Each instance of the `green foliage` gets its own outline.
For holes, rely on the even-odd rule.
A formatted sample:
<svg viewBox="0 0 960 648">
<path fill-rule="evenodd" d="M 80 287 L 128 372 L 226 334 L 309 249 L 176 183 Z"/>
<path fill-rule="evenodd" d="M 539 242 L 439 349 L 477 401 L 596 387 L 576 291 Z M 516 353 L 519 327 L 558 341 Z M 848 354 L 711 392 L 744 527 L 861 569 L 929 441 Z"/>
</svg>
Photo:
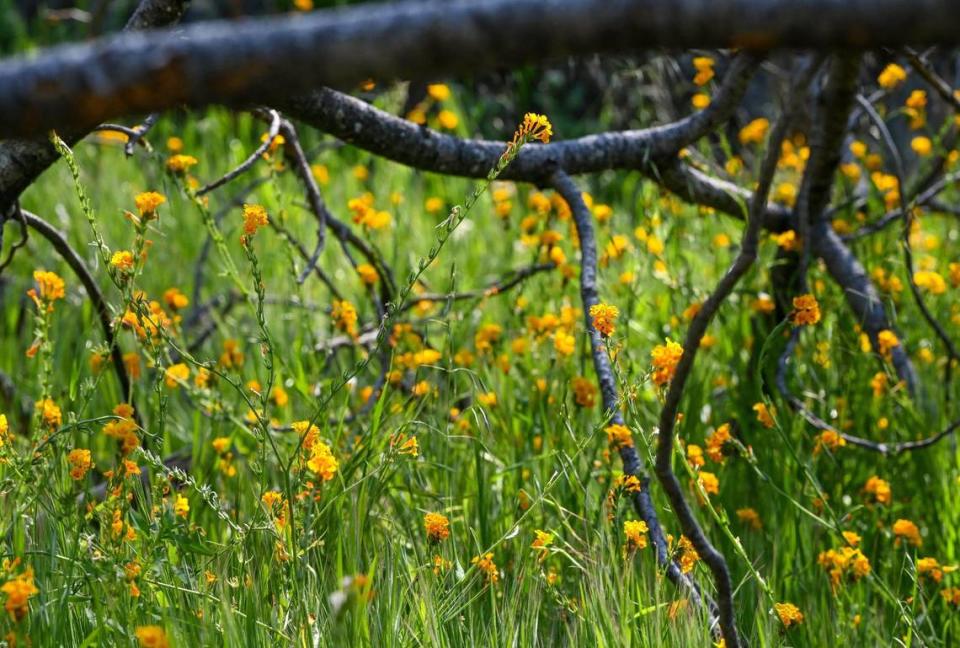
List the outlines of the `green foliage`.
<svg viewBox="0 0 960 648">
<path fill-rule="evenodd" d="M 483 288 L 513 269 L 544 259 L 543 232 L 555 231 L 567 262 L 499 295 L 418 306 L 399 312 L 384 333 L 392 380 L 366 411 L 363 388 L 376 386 L 380 370 L 377 350 L 352 343 L 337 327 L 331 291 L 314 277 L 298 284 L 304 262 L 275 229 L 264 227 L 242 247 L 243 209 L 230 198 L 253 179 L 264 180 L 239 202 L 262 204 L 276 224 L 311 248 L 316 224 L 280 151 L 204 202 L 189 195 L 189 180 L 165 171 L 165 138 L 178 135 L 202 185 L 240 163 L 259 141 L 265 127 L 251 118 L 213 110 L 192 122 L 164 119 L 150 137 L 154 149 L 128 161 L 116 144 L 94 138 L 76 147 L 76 165 L 90 205 L 80 204 L 68 166 L 58 165 L 24 196 L 23 206 L 55 223 L 93 269 L 117 318 L 132 313 L 117 334 L 122 351 L 141 355 L 131 400 L 141 420 L 140 448 L 131 455 L 149 480 L 106 478 L 123 467 L 116 440 L 103 433 L 123 400 L 108 360 L 91 369 L 106 343 L 75 276 L 38 235 L 7 270 L 0 330 L 0 365 L 15 387 L 0 402 L 14 436 L 0 448 L 0 554 L 32 567 L 37 588 L 22 622 L 0 621 L 37 645 L 131 645 L 138 627 L 162 626 L 172 645 L 704 645 L 709 641 L 703 612 L 688 604 L 657 567 L 652 548 L 626 552 L 622 524 L 637 517 L 615 483 L 620 467 L 608 449 L 600 408 L 577 405 L 571 379 L 593 377 L 576 287 L 577 254 L 568 220 L 557 205 L 520 227 L 535 211 L 530 187 L 494 184 L 459 221 L 442 223 L 448 211 L 427 212 L 428 197 L 450 207 L 478 188 L 474 182 L 422 174 L 322 140 L 303 142 L 330 178 L 321 188 L 332 212 L 349 221 L 349 201 L 368 191 L 391 222 L 380 230 L 349 223 L 393 268 L 401 288 L 414 278 L 411 296 Z M 680 439 L 703 447 L 716 427 L 731 422 L 741 451 L 702 468 L 719 476 L 720 492 L 696 510 L 708 533 L 727 557 L 737 586 L 739 625 L 753 645 L 916 645 L 947 646 L 957 642 L 957 613 L 938 593 L 960 577 L 948 572 L 940 584 L 917 576 L 916 559 L 930 555 L 947 567 L 960 561 L 957 450 L 951 441 L 910 456 L 884 457 L 849 447 L 814 454 L 814 434 L 772 391 L 772 366 L 783 345 L 784 320 L 752 306 L 768 283 L 776 243 L 765 240 L 759 262 L 711 326 L 684 400 Z M 611 342 L 628 424 L 641 455 L 651 463 L 660 396 L 649 379 L 650 350 L 665 338 L 682 339 L 689 305 L 702 300 L 734 257 L 740 224 L 681 204 L 633 175 L 610 173 L 589 187 L 595 205 L 610 205 L 613 217 L 598 223 L 602 299 L 621 310 Z M 942 429 L 949 409 L 928 393 L 920 410 L 896 387 L 876 398 L 869 383 L 879 371 L 896 379 L 885 362 L 865 352 L 842 295 L 816 266 L 810 280 L 825 317 L 803 332 L 791 384 L 813 410 L 844 430 L 873 439 L 910 439 Z M 376 329 L 378 314 L 368 291 L 332 236 L 318 264 L 358 312 L 358 333 Z M 883 297 L 911 346 L 924 385 L 937 385 L 942 369 L 934 342 L 902 291 Z M 67 296 L 45 317 L 40 358 L 23 358 L 35 338 L 28 291 L 35 268 L 55 271 L 67 281 Z M 855 531 L 873 570 L 857 582 L 844 581 L 834 591 L 818 555 L 845 546 L 841 531 Z M 856 245 L 864 264 L 905 280 L 892 231 Z M 955 223 L 935 216 L 923 220 L 924 252 L 945 272 Z M 111 252 L 144 248 L 132 276 L 104 269 L 91 223 Z M 167 196 L 156 220 L 131 221 L 135 195 L 151 189 Z M 339 465 L 328 482 L 306 464 L 310 443 L 327 444 Z M 896 546 L 891 526 L 899 518 L 914 520 L 922 532 L 923 547 Z M 62 408 L 63 424 L 48 429 L 29 404 L 47 394 Z M 422 519 L 428 511 L 448 516 L 451 536 L 437 544 L 428 540 Z M 74 448 L 91 449 L 95 465 L 83 479 L 72 480 L 67 455 Z M 888 505 L 871 502 L 863 487 L 872 475 L 888 479 L 894 496 Z M 772 608 L 783 600 L 797 604 L 807 621 L 785 631 Z M 569 358 L 556 350 L 549 332 L 559 326 L 573 332 L 578 344 Z M 942 321 L 953 317 L 952 289 L 929 300 Z M 130 327 L 160 322 L 154 299 L 170 322 L 140 341 Z M 680 535 L 655 483 L 649 485 L 667 531 Z M 755 420 L 758 401 L 778 407 L 772 430 Z M 491 584 L 472 559 L 490 552 L 499 581 Z M 209 235 L 222 239 L 206 256 L 201 286 L 194 268 Z M 318 426 L 313 443 L 298 437 L 291 424 L 308 419 Z M 532 546 L 537 529 L 553 535 L 543 560 Z M 178 288 L 191 304 L 174 310 L 162 295 Z M 189 378 L 168 381 L 167 369 L 183 362 Z M 763 525 L 755 530 L 736 511 L 754 509 Z M 693 575 L 709 591 L 709 572 L 698 562 Z M 540 330 L 531 318 L 549 314 L 558 322 Z M 700 493 L 677 461 L 692 502 Z M 212 300 L 239 293 L 230 311 Z M 438 359 L 415 360 L 425 348 L 438 351 Z M 213 334 L 190 349 L 208 323 Z M 881 210 L 882 196 L 872 195 L 870 209 Z M 194 308 L 213 304 L 197 322 Z M 416 437 L 417 457 L 404 445 Z"/>
</svg>

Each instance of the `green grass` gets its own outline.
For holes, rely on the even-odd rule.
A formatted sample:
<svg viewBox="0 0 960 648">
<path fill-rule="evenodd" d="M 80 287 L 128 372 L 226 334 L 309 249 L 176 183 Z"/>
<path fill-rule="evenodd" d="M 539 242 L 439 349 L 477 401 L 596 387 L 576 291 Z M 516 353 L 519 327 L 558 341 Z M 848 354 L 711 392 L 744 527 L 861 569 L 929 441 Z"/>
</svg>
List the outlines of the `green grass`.
<svg viewBox="0 0 960 648">
<path fill-rule="evenodd" d="M 0 364 L 15 388 L 1 403 L 15 438 L 2 447 L 0 553 L 33 567 L 37 589 L 24 620 L 2 619 L 0 629 L 31 637 L 33 645 L 132 645 L 137 627 L 162 625 L 172 645 L 491 645 L 703 645 L 709 642 L 702 613 L 691 607 L 671 615 L 678 592 L 657 568 L 651 547 L 625 557 L 622 522 L 637 517 L 624 497 L 608 508 L 606 494 L 620 467 L 607 451 L 601 409 L 577 407 L 569 383 L 574 376 L 593 377 L 582 321 L 575 318 L 576 353 L 566 359 L 528 330 L 528 317 L 580 307 L 577 282 L 557 271 L 536 275 L 508 293 L 403 315 L 441 359 L 388 387 L 371 413 L 347 419 L 377 375 L 376 358 L 319 413 L 320 434 L 340 463 L 335 478 L 295 500 L 293 521 L 279 531 L 260 498 L 269 489 L 296 494 L 305 490 L 306 470 L 285 471 L 298 446 L 290 422 L 311 418 L 323 396 L 365 355 L 350 345 L 329 355 L 314 348 L 336 334 L 328 314 L 332 296 L 315 277 L 297 286 L 302 263 L 276 233 L 265 227 L 252 243 L 262 272 L 276 381 L 289 393 L 289 404 L 267 408 L 278 426 L 266 435 L 243 420 L 256 396 L 242 386 L 252 379 L 269 385 L 254 304 L 242 303 L 216 320 L 216 331 L 194 356 L 215 364 L 227 339 L 238 339 L 246 361 L 203 391 L 191 385 L 170 389 L 146 358 L 168 367 L 172 344 L 188 344 L 198 329 L 183 329 L 152 348 L 125 330 L 118 335 L 124 352 L 139 351 L 144 365 L 132 398 L 145 427 L 135 461 L 152 476 L 145 491 L 127 481 L 131 498 L 97 500 L 92 490 L 119 461 L 116 442 L 101 429 L 122 395 L 109 367 L 94 375 L 88 359 L 105 341 L 79 282 L 47 243 L 35 234 L 4 275 Z M 759 291 L 770 292 L 769 271 L 777 245 L 764 241 L 760 260 L 709 328 L 715 344 L 701 351 L 682 406 L 681 440 L 701 445 L 715 426 L 734 420 L 751 455 L 704 467 L 720 479 L 720 494 L 696 511 L 708 534 L 726 555 L 736 584 L 739 628 L 755 646 L 953 645 L 958 639 L 957 614 L 937 592 L 960 579 L 949 572 L 940 586 L 915 577 L 915 558 L 932 555 L 945 565 L 958 563 L 958 456 L 952 439 L 917 454 L 887 458 L 850 447 L 813 456 L 814 434 L 772 391 L 773 363 L 783 344 L 778 320 L 749 308 Z M 641 455 L 651 460 L 660 400 L 648 376 L 652 346 L 685 334 L 684 309 L 705 297 L 734 256 L 741 224 L 679 203 L 636 175 L 610 173 L 581 181 L 597 203 L 610 204 L 614 217 L 597 227 L 601 247 L 616 233 L 629 238 L 632 249 L 600 271 L 601 298 L 622 310 L 613 339 L 626 416 Z M 132 249 L 135 228 L 123 215 L 139 191 L 160 190 L 168 199 L 147 233 L 153 244 L 137 287 L 156 300 L 171 286 L 193 295 L 194 267 L 206 234 L 201 213 L 164 168 L 166 136 L 177 134 L 200 163 L 192 172 L 205 183 L 240 162 L 259 141 L 263 124 L 215 110 L 189 122 L 164 118 L 150 138 L 157 150 L 127 160 L 119 146 L 87 142 L 75 147 L 82 183 L 92 202 L 97 226 L 111 250 Z M 906 292 L 884 298 L 909 343 L 926 391 L 919 411 L 899 392 L 874 398 L 869 379 L 890 367 L 861 350 L 855 322 L 823 268 L 814 266 L 810 277 L 825 317 L 803 333 L 793 385 L 813 410 L 865 438 L 911 439 L 936 432 L 951 418 L 942 394 L 942 363 L 916 357 L 923 345 L 942 355 Z M 369 190 L 393 219 L 390 228 L 364 234 L 392 266 L 400 284 L 430 251 L 442 214 L 425 213 L 425 198 L 439 195 L 448 209 L 476 187 L 472 181 L 421 174 L 350 148 L 331 148 L 308 134 L 305 148 L 330 170 L 324 197 L 336 215 L 349 220 L 347 201 Z M 489 192 L 479 201 L 422 278 L 431 292 L 474 289 L 541 258 L 539 250 L 518 244 L 531 188 L 517 185 L 508 218 L 498 218 Z M 56 224 L 93 270 L 118 315 L 124 298 L 101 265 L 66 165 L 61 162 L 24 195 L 23 206 Z M 268 178 L 245 201 L 262 204 L 312 250 L 315 226 L 294 177 L 262 161 L 249 174 L 209 196 L 214 213 L 254 177 Z M 202 303 L 237 287 L 227 271 L 234 264 L 246 291 L 255 286 L 239 239 L 243 213 L 235 206 L 220 225 L 231 261 L 211 251 L 200 293 Z M 36 267 L 56 271 L 67 281 L 67 296 L 50 317 L 50 352 L 28 361 L 36 310 L 25 296 Z M 834 591 L 816 559 L 821 551 L 844 546 L 836 528 L 858 532 L 873 572 Z M 358 310 L 361 324 L 375 322 L 375 310 L 336 241 L 330 238 L 319 264 Z M 43 362 L 50 362 L 50 394 L 63 410 L 65 428 L 32 457 L 43 431 L 30 416 L 30 403 L 43 395 Z M 893 230 L 856 244 L 866 267 L 882 266 L 906 282 Z M 149 457 L 189 456 L 186 518 L 173 511 L 177 490 Z M 946 276 L 956 230 L 954 222 L 932 215 L 922 220 L 924 234 L 939 236 L 940 246 L 927 252 Z M 477 329 L 491 322 L 504 329 L 493 350 L 463 367 L 453 361 L 458 351 L 474 349 Z M 890 525 L 899 517 L 914 520 L 924 533 L 920 550 L 895 547 Z M 889 480 L 894 496 L 890 506 L 867 505 L 861 488 L 872 474 Z M 426 540 L 422 516 L 431 510 L 450 517 L 450 537 L 436 546 Z M 90 448 L 96 466 L 82 481 L 71 480 L 66 456 L 72 448 Z M 779 601 L 795 602 L 807 620 L 785 632 L 772 608 Z M 487 586 L 470 559 L 490 551 L 498 567 L 499 583 Z M 578 260 L 570 225 L 553 215 L 549 226 L 565 236 L 560 245 L 575 270 Z M 133 542 L 116 541 L 109 526 L 118 505 L 137 534 Z M 951 332 L 955 287 L 928 300 Z M 758 424 L 751 407 L 764 399 L 778 406 L 777 429 Z M 211 441 L 227 436 L 236 475 L 225 475 Z M 656 482 L 650 485 L 666 530 L 680 534 Z M 635 228 L 666 242 L 660 269 Z M 536 528 L 554 535 L 544 561 L 531 546 Z M 123 566 L 137 559 L 140 597 L 131 597 Z M 417 436 L 419 457 L 397 452 L 396 435 Z M 751 530 L 734 512 L 749 506 L 759 513 L 763 529 Z M 432 386 L 428 396 L 414 397 L 409 388 L 421 380 Z M 699 563 L 694 575 L 709 592 L 709 572 Z M 730 249 L 710 244 L 719 233 L 735 241 Z M 394 356 L 416 348 L 406 338 L 391 350 Z M 479 405 L 476 396 L 495 392 L 496 406 Z M 829 506 L 818 513 L 812 501 L 824 492 Z M 364 182 L 352 173 L 358 163 L 370 169 Z M 8 224 L 5 251 L 18 235 Z M 819 346 L 830 367 L 813 361 Z M 436 555 L 450 565 L 434 574 Z"/>
</svg>

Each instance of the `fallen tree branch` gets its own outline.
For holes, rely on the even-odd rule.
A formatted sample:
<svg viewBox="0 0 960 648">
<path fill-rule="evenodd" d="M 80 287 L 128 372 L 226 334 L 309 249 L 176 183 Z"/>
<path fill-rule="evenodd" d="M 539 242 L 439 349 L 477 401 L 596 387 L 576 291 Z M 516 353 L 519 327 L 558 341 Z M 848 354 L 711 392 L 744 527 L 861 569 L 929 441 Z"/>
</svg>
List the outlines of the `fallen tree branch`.
<svg viewBox="0 0 960 648">
<path fill-rule="evenodd" d="M 615 379 L 604 342 L 598 331 L 593 327 L 589 312 L 592 306 L 600 302 L 596 283 L 597 271 L 596 241 L 592 223 L 593 217 L 583 201 L 581 192 L 569 175 L 562 171 L 555 171 L 549 183 L 570 206 L 580 243 L 581 257 L 580 290 L 587 332 L 590 340 L 593 363 L 599 384 L 603 404 L 612 424 L 624 425 Z M 689 595 L 696 605 L 705 605 L 712 618 L 716 615 L 714 603 L 704 596 L 695 582 L 683 572 L 670 555 L 668 544 L 654 507 L 649 488 L 650 481 L 641 459 L 634 446 L 623 444 L 619 450 L 625 474 L 634 476 L 640 481 L 641 489 L 633 495 L 633 502 L 636 512 L 647 525 L 649 534 L 655 548 L 658 563 L 665 568 L 668 578 Z"/>
<path fill-rule="evenodd" d="M 37 179 L 43 171 L 59 159 L 59 155 L 45 134 L 36 139 L 24 139 L 25 133 L 16 133 L 16 139 L 0 140 L 0 212 L 13 203 L 25 189 Z M 167 26 L 176 23 L 182 15 L 187 0 L 142 0 L 124 28 L 128 30 L 141 30 Z M 64 141 L 71 146 L 84 137 L 87 132 L 83 129 L 71 129 L 58 126 L 58 131 Z M 97 120 L 90 123 L 90 127 L 96 123 L 105 120 Z"/>
<path fill-rule="evenodd" d="M 792 96 L 787 102 L 788 108 L 773 130 L 760 169 L 758 186 L 752 197 L 740 249 L 736 257 L 712 293 L 703 303 L 691 322 L 684 340 L 682 354 L 666 394 L 659 418 L 655 468 L 657 476 L 679 521 L 684 534 L 691 542 L 712 573 L 717 592 L 720 625 L 726 646 L 740 646 L 741 642 L 736 625 L 732 585 L 729 569 L 722 553 L 713 546 L 698 522 L 683 493 L 681 484 L 673 470 L 673 459 L 675 444 L 674 430 L 683 393 L 707 328 L 721 306 L 756 260 L 765 207 L 776 170 L 781 148 L 791 117 L 794 101 Z M 807 70 L 804 81 L 798 83 L 798 89 L 805 89 L 813 70 Z"/>
<path fill-rule="evenodd" d="M 285 149 L 287 156 L 293 158 L 295 173 L 303 186 L 312 212 L 317 222 L 317 241 L 314 252 L 307 258 L 307 263 L 301 274 L 297 279 L 299 284 L 303 284 L 311 272 L 316 267 L 325 242 L 325 235 L 329 213 L 300 142 L 295 127 L 287 119 L 281 119 L 280 128 L 285 140 Z"/>
<path fill-rule="evenodd" d="M 105 37 L 86 44 L 52 48 L 35 57 L 14 59 L 0 66 L 0 135 L 37 134 L 51 128 L 88 127 L 119 115 L 160 110 L 183 104 L 196 107 L 212 103 L 239 105 L 282 99 L 321 85 L 350 89 L 365 80 L 428 79 L 498 67 L 510 67 L 563 56 L 632 51 L 638 48 L 687 47 L 765 49 L 780 47 L 829 49 L 957 43 L 960 7 L 952 0 L 806 0 L 802 3 L 786 0 L 566 0 L 491 0 L 483 2 L 412 2 L 365 5 L 301 15 L 198 23 L 179 29 L 175 37 L 164 31 Z"/>
<path fill-rule="evenodd" d="M 178 23 L 186 8 L 186 0 L 142 0 L 126 24 L 125 29 L 129 31 L 154 29 Z"/>
<path fill-rule="evenodd" d="M 131 383 L 124 364 L 122 354 L 112 325 L 109 307 L 98 285 L 87 268 L 83 260 L 69 244 L 62 234 L 42 218 L 28 211 L 20 210 L 27 225 L 50 243 L 73 271 L 84 287 L 96 311 L 105 340 L 110 350 L 112 362 L 123 398 L 129 398 L 131 394 Z"/>
<path fill-rule="evenodd" d="M 903 223 L 900 239 L 909 287 L 915 303 L 922 315 L 936 335 L 941 341 L 948 355 L 946 367 L 945 383 L 949 387 L 952 365 L 954 361 L 960 359 L 960 354 L 950 336 L 929 309 L 914 278 L 914 264 L 910 236 L 914 219 L 913 212 L 908 206 L 902 192 L 898 190 L 899 206 Z M 898 187 L 903 188 L 905 175 L 902 159 L 892 136 L 883 119 L 865 99 L 858 97 L 865 112 L 879 132 L 881 139 L 893 160 L 895 174 L 898 181 Z"/>
<path fill-rule="evenodd" d="M 757 65 L 757 59 L 753 55 L 742 54 L 733 59 L 714 100 L 707 108 L 672 123 L 643 129 L 605 133 L 546 144 L 532 143 L 525 146 L 499 179 L 538 182 L 546 180 L 553 169 L 562 168 L 570 176 L 612 169 L 642 169 L 653 159 L 676 156 L 679 150 L 716 129 L 718 125 L 728 120 L 736 108 Z M 351 144 L 410 167 L 442 174 L 483 179 L 503 153 L 504 143 L 499 141 L 467 140 L 428 129 L 380 110 L 360 100 L 325 88 L 280 103 L 285 111 L 295 118 Z"/>
<path fill-rule="evenodd" d="M 862 328 L 867 334 L 874 349 L 879 348 L 877 338 L 880 331 L 887 330 L 893 331 L 902 339 L 901 334 L 888 318 L 879 295 L 863 266 L 828 223 L 821 223 L 811 231 L 812 252 L 823 261 L 828 273 L 842 290 L 848 305 Z M 904 381 L 909 392 L 916 393 L 919 385 L 914 367 L 902 343 L 891 350 L 891 362 L 900 380 Z"/>
<path fill-rule="evenodd" d="M 268 150 L 279 133 L 281 122 L 281 117 L 276 111 L 268 110 L 270 118 L 270 124 L 266 138 L 242 163 L 219 178 L 198 189 L 195 193 L 198 198 L 228 183 L 249 170 L 263 155 Z"/>
</svg>

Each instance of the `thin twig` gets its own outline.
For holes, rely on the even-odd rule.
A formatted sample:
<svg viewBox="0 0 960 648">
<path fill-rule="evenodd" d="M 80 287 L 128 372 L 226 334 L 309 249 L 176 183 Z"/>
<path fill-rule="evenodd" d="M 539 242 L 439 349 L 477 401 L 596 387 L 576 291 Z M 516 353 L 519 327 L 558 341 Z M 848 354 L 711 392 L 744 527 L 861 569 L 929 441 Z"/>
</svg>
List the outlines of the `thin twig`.
<svg viewBox="0 0 960 648">
<path fill-rule="evenodd" d="M 960 359 L 956 346 L 944 328 L 930 311 L 914 278 L 914 264 L 910 236 L 914 220 L 913 211 L 907 204 L 900 190 L 898 191 L 900 209 L 903 221 L 903 227 L 901 233 L 901 242 L 909 286 L 915 302 L 922 315 L 941 341 L 949 354 L 947 365 L 948 371 L 946 383 L 949 387 L 949 368 L 954 359 Z M 893 160 L 895 173 L 901 190 L 904 186 L 904 167 L 899 151 L 885 122 L 872 105 L 859 95 L 857 99 L 863 107 L 865 112 L 878 130 L 884 144 Z"/>
<path fill-rule="evenodd" d="M 142 124 L 133 129 L 133 134 L 129 136 L 129 139 L 124 148 L 124 152 L 127 157 L 132 156 L 134 152 L 134 148 L 138 143 L 149 149 L 149 147 L 144 138 L 159 119 L 161 113 L 152 113 L 145 118 Z"/>
<path fill-rule="evenodd" d="M 268 110 L 271 120 L 267 136 L 263 142 L 258 146 L 250 156 L 239 165 L 220 178 L 202 187 L 195 192 L 196 197 L 202 196 L 233 180 L 247 171 L 254 165 L 271 146 L 279 131 L 281 119 L 279 113 L 273 110 Z"/>
<path fill-rule="evenodd" d="M 0 273 L 2 273 L 12 262 L 17 251 L 26 245 L 29 237 L 26 219 L 18 201 L 11 206 L 11 214 L 0 220 L 0 247 L 2 247 L 3 237 L 3 229 L 7 221 L 14 217 L 20 223 L 21 235 L 20 240 L 13 244 L 10 249 L 6 258 L 0 265 Z"/>
<path fill-rule="evenodd" d="M 297 280 L 298 284 L 303 284 L 317 264 L 325 243 L 325 234 L 329 216 L 329 212 L 305 155 L 294 125 L 286 119 L 281 119 L 280 131 L 285 138 L 285 150 L 288 156 L 292 156 L 294 163 L 294 170 L 304 187 L 311 210 L 317 222 L 317 240 L 314 252 L 308 257 L 306 265 Z"/>
</svg>

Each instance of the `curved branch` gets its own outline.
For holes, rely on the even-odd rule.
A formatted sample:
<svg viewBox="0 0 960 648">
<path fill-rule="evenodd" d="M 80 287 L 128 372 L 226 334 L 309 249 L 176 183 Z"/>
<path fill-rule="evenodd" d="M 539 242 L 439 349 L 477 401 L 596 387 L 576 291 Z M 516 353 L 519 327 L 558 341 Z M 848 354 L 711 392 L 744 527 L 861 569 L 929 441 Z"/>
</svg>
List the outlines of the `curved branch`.
<svg viewBox="0 0 960 648">
<path fill-rule="evenodd" d="M 116 339 L 112 325 L 110 311 L 102 292 L 81 258 L 69 244 L 62 234 L 46 221 L 38 216 L 25 210 L 20 210 L 27 225 L 50 243 L 74 272 L 85 288 L 97 314 L 106 341 L 110 349 L 112 361 L 123 397 L 128 398 L 131 392 L 131 385 L 122 356 L 122 352 Z"/>
<path fill-rule="evenodd" d="M 281 119 L 280 130 L 285 139 L 285 150 L 289 156 L 293 156 L 295 173 L 303 185 L 307 195 L 308 202 L 317 221 L 317 243 L 314 251 L 307 260 L 307 264 L 298 278 L 298 283 L 302 285 L 313 269 L 317 267 L 317 263 L 325 243 L 326 226 L 330 215 L 300 142 L 295 127 L 287 119 Z"/>
<path fill-rule="evenodd" d="M 263 155 L 269 149 L 279 132 L 281 124 L 281 119 L 280 114 L 273 110 L 268 111 L 271 120 L 266 139 L 239 165 L 218 179 L 200 188 L 195 192 L 197 196 L 202 196 L 230 182 L 250 169 Z"/>
<path fill-rule="evenodd" d="M 590 308 L 600 302 L 596 283 L 597 269 L 596 241 L 590 212 L 583 201 L 581 192 L 569 175 L 562 171 L 556 171 L 551 178 L 551 184 L 570 206 L 580 242 L 581 256 L 580 291 L 587 332 L 590 340 L 593 363 L 596 372 L 605 411 L 610 414 L 610 423 L 624 425 L 624 420 L 620 412 L 616 382 L 603 339 L 592 324 L 589 313 Z M 711 616 L 715 615 L 713 602 L 703 595 L 694 581 L 686 575 L 670 557 L 669 548 L 653 504 L 649 489 L 649 479 L 642 461 L 634 446 L 622 445 L 619 450 L 625 474 L 637 477 L 641 484 L 641 489 L 634 494 L 633 503 L 638 514 L 647 525 L 650 536 L 656 550 L 657 562 L 666 568 L 667 576 L 680 588 L 687 591 L 695 603 L 706 605 Z"/>
<path fill-rule="evenodd" d="M 35 139 L 23 139 L 23 133 L 17 133 L 17 139 L 0 141 L 0 211 L 12 204 L 27 187 L 37 179 L 43 171 L 59 159 L 59 155 L 46 136 Z M 166 26 L 176 23 L 182 14 L 187 0 L 142 0 L 124 29 L 131 30 L 140 30 Z M 84 137 L 87 133 L 81 129 L 67 129 L 60 133 L 61 138 L 71 146 Z"/>
<path fill-rule="evenodd" d="M 747 84 L 759 62 L 754 55 L 742 54 L 734 58 L 713 102 L 705 109 L 669 124 L 644 129 L 605 133 L 546 144 L 527 144 L 499 178 L 537 182 L 546 180 L 553 169 L 562 168 L 567 174 L 576 175 L 611 169 L 639 169 L 648 166 L 651 160 L 676 155 L 679 150 L 714 130 L 731 116 L 743 95 Z M 394 116 L 357 99 L 326 88 L 281 103 L 288 114 L 344 141 L 407 166 L 442 174 L 484 178 L 501 157 L 506 144 L 497 141 L 467 140 L 435 131 Z"/>
<path fill-rule="evenodd" d="M 827 271 L 831 277 L 842 289 L 848 305 L 856 316 L 862 328 L 868 335 L 874 349 L 879 348 L 877 338 L 880 331 L 891 330 L 897 334 L 899 339 L 904 339 L 901 334 L 888 318 L 878 293 L 863 266 L 828 223 L 821 223 L 811 231 L 811 241 L 813 253 L 824 261 Z M 891 350 L 891 361 L 899 378 L 904 381 L 910 394 L 915 394 L 918 386 L 918 380 L 912 363 L 902 343 Z"/>
<path fill-rule="evenodd" d="M 902 193 L 905 175 L 901 157 L 892 136 L 883 119 L 869 102 L 861 97 L 857 97 L 865 112 L 879 131 L 883 142 L 894 162 L 895 173 L 898 180 L 899 209 L 902 215 L 903 225 L 901 232 L 901 241 L 908 282 L 914 301 L 922 315 L 944 346 L 948 354 L 948 358 L 945 381 L 949 385 L 951 367 L 954 360 L 960 359 L 960 354 L 950 336 L 929 309 L 914 278 L 914 264 L 910 236 L 914 219 L 913 212 L 908 206 Z"/>
<path fill-rule="evenodd" d="M 675 443 L 674 431 L 681 399 L 698 351 L 708 326 L 721 306 L 756 259 L 765 207 L 776 170 L 781 147 L 790 119 L 789 110 L 774 128 L 761 167 L 758 186 L 752 197 L 740 250 L 730 267 L 692 320 L 684 340 L 683 351 L 674 376 L 670 383 L 659 418 L 656 458 L 656 473 L 686 536 L 690 539 L 699 554 L 711 571 L 717 590 L 721 629 L 727 646 L 741 646 L 736 624 L 733 597 L 733 589 L 728 566 L 722 553 L 714 547 L 703 531 L 683 494 L 681 485 L 672 467 Z M 807 75 L 803 88 L 810 82 Z"/>
</svg>

